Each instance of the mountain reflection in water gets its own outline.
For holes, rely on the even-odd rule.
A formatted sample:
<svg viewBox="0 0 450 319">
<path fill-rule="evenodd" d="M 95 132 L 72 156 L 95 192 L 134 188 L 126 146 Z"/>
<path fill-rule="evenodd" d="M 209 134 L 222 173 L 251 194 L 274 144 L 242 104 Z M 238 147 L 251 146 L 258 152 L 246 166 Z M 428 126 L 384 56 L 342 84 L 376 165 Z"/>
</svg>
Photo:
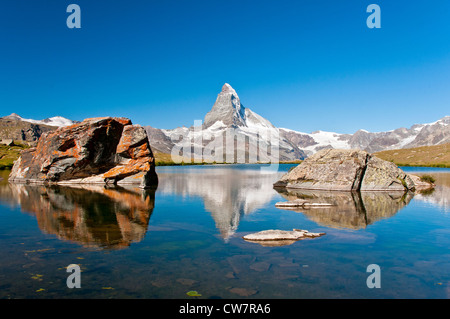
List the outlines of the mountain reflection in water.
<svg viewBox="0 0 450 319">
<path fill-rule="evenodd" d="M 267 205 L 277 194 L 273 189 L 273 184 L 280 175 L 276 172 L 263 172 L 259 169 L 240 169 L 231 167 L 198 168 L 170 169 L 172 168 L 162 169 L 158 173 L 159 178 L 158 191 L 164 194 L 175 194 L 183 196 L 197 196 L 202 198 L 205 208 L 211 215 L 222 237 L 226 242 L 236 231 L 242 216 L 247 215 Z"/>
<path fill-rule="evenodd" d="M 301 208 L 293 210 L 301 213 L 314 222 L 325 227 L 353 229 L 362 229 L 382 219 L 390 218 L 409 204 L 412 198 L 442 207 L 448 212 L 450 193 L 450 173 L 434 174 L 438 184 L 435 190 L 423 193 L 381 192 L 360 192 L 362 193 L 274 189 L 273 185 L 285 172 L 263 172 L 256 166 L 229 166 L 208 167 L 158 167 L 159 184 L 157 192 L 162 195 L 173 195 L 181 197 L 200 197 L 205 209 L 210 214 L 221 237 L 227 241 L 235 234 L 243 217 L 264 208 L 274 217 L 281 211 L 274 203 L 283 200 L 306 199 L 310 201 L 330 203 L 334 205 L 330 207 Z M 143 190 L 133 187 L 73 186 L 67 187 L 55 186 L 49 187 L 32 185 L 8 184 L 6 175 L 0 185 L 0 201 L 14 206 L 19 205 L 22 211 L 35 215 L 41 230 L 46 233 L 55 235 L 62 239 L 77 242 L 85 246 L 107 249 L 118 249 L 128 247 L 131 243 L 142 241 L 148 229 L 150 219 L 155 206 L 155 190 Z"/>
<path fill-rule="evenodd" d="M 0 187 L 0 200 L 13 206 L 20 205 L 22 211 L 35 215 L 39 226 L 43 232 L 55 235 L 61 239 L 77 242 L 88 247 L 97 247 L 105 249 L 119 249 L 128 247 L 132 242 L 140 242 L 146 234 L 150 218 L 153 211 L 155 199 L 155 191 L 121 187 L 107 188 L 100 186 L 81 186 L 67 187 L 55 186 L 49 187 L 43 186 L 15 184 L 7 184 Z"/>
</svg>

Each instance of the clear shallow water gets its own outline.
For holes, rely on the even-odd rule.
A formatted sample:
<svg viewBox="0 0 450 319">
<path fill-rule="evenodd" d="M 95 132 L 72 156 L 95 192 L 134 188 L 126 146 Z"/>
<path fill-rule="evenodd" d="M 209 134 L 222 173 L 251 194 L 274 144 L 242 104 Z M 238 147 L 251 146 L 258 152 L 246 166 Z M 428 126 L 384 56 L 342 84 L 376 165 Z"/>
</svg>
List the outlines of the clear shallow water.
<svg viewBox="0 0 450 319">
<path fill-rule="evenodd" d="M 292 166 L 280 165 L 279 172 L 261 171 L 258 165 L 157 167 L 160 183 L 156 191 L 142 191 L 138 189 L 90 187 L 78 188 L 9 185 L 4 180 L 0 187 L 0 298 L 310 298 L 449 298 L 450 291 L 450 169 L 403 168 L 406 172 L 429 173 L 437 179 L 436 191 L 426 194 L 405 194 L 366 193 L 358 195 L 314 192 L 277 192 L 271 185 Z M 303 240 L 286 246 L 266 247 L 243 240 L 242 235 L 267 229 L 290 230 L 294 227 L 327 234 L 319 238 Z M 282 210 L 275 207 L 276 202 L 298 197 L 331 201 L 337 205 L 331 209 Z M 66 285 L 68 264 L 79 264 L 82 270 L 81 289 L 69 289 Z M 381 268 L 381 288 L 369 289 L 366 284 L 368 264 L 378 264 Z M 186 292 L 196 290 L 202 297 L 189 297 Z"/>
</svg>

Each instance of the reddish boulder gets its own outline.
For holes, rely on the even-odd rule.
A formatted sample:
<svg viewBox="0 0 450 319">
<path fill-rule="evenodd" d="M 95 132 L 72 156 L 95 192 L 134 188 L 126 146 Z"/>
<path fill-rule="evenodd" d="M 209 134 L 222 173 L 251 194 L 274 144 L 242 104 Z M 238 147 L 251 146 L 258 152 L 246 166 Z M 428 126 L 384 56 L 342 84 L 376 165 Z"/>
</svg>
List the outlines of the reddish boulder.
<svg viewBox="0 0 450 319">
<path fill-rule="evenodd" d="M 71 184 L 139 184 L 143 189 L 157 185 L 157 178 L 154 158 L 145 129 L 138 125 L 133 125 L 129 119 L 123 118 L 102 117 L 98 118 L 87 119 L 80 123 L 60 128 L 55 131 L 49 132 L 42 135 L 36 147 L 22 152 L 21 156 L 15 163 L 9 178 L 12 182 Z"/>
</svg>

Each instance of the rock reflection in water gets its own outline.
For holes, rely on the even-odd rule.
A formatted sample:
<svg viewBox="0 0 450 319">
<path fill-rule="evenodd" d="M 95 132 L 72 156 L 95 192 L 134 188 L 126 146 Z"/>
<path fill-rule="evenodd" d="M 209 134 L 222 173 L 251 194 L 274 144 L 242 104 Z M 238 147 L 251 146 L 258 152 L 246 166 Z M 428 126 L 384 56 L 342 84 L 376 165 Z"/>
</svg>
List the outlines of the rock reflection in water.
<svg viewBox="0 0 450 319">
<path fill-rule="evenodd" d="M 379 220 L 394 216 L 399 210 L 408 205 L 415 194 L 408 192 L 347 192 L 317 191 L 286 189 L 276 189 L 283 197 L 290 201 L 297 199 L 306 199 L 311 202 L 324 203 L 330 203 L 334 206 L 322 207 L 288 209 L 302 213 L 315 222 L 321 225 L 329 227 L 338 228 L 361 229 Z"/>
<path fill-rule="evenodd" d="M 40 186 L 31 186 L 19 184 L 10 184 L 1 186 L 0 197 L 3 202 L 8 202 L 13 205 L 19 204 L 22 211 L 35 215 L 39 226 L 43 232 L 56 235 L 61 239 L 73 241 L 88 247 L 98 247 L 106 249 L 115 249 L 126 248 L 133 242 L 139 242 L 144 238 L 154 206 L 155 198 L 155 190 L 142 190 L 138 188 L 128 188 L 122 187 L 106 188 L 102 186 L 84 186 L 66 187 L 54 186 L 50 187 Z"/>
</svg>

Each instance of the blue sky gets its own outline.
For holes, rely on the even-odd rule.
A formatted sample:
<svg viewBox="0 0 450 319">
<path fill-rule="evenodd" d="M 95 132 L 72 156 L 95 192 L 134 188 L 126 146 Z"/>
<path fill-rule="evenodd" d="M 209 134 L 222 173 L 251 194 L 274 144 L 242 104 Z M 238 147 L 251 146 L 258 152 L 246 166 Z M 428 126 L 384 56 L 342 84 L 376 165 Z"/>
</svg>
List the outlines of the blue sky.
<svg viewBox="0 0 450 319">
<path fill-rule="evenodd" d="M 58 115 L 77 120 L 99 116 L 123 116 L 131 118 L 134 123 L 162 128 L 172 128 L 183 125 L 190 126 L 210 110 L 223 84 L 227 82 L 235 88 L 245 106 L 270 120 L 274 125 L 306 132 L 321 130 L 352 133 L 361 128 L 371 131 L 384 131 L 415 124 L 433 122 L 450 113 L 450 0 L 423 1 L 349 0 L 335 1 L 313 0 L 278 1 L 254 0 L 224 1 L 170 0 L 148 1 L 99 0 L 43 1 L 4 0 L 0 9 L 0 117 L 14 112 L 26 118 L 42 119 Z M 381 9 L 381 29 L 370 29 L 366 27 L 367 5 L 377 3 Z M 81 7 L 81 29 L 68 29 L 66 8 L 73 2 Z"/>
</svg>

